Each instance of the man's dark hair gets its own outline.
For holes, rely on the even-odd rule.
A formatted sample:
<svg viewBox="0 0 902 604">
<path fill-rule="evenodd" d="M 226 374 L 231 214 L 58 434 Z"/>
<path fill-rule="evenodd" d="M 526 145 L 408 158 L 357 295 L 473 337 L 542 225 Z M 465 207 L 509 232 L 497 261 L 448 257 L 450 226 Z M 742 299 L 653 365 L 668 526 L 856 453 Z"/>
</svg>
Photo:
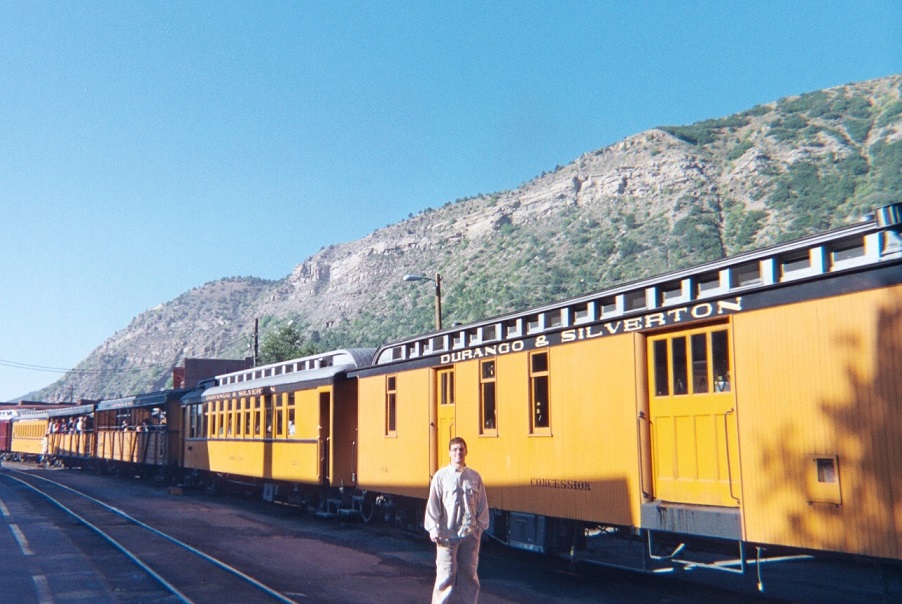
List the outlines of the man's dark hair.
<svg viewBox="0 0 902 604">
<path fill-rule="evenodd" d="M 465 441 L 462 437 L 454 437 L 450 440 L 449 445 L 449 451 L 454 444 L 458 444 L 463 445 L 463 446 L 465 450 L 467 449 L 467 445 Z"/>
</svg>

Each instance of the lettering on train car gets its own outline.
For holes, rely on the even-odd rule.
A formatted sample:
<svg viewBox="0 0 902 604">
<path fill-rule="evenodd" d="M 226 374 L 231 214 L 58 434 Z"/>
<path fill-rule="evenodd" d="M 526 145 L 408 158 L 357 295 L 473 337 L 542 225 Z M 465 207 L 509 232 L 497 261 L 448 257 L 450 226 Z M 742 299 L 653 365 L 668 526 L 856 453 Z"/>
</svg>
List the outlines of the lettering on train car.
<svg viewBox="0 0 902 604">
<path fill-rule="evenodd" d="M 242 397 L 259 396 L 259 395 L 272 393 L 272 387 L 260 387 L 258 388 L 248 389 L 235 392 L 228 392 L 211 395 L 203 397 L 205 401 L 210 401 L 235 398 L 236 397 Z"/>
<path fill-rule="evenodd" d="M 567 329 L 558 334 L 540 335 L 534 338 L 496 344 L 480 346 L 440 355 L 440 363 L 445 364 L 501 355 L 521 351 L 527 348 L 541 348 L 552 344 L 573 342 L 667 326 L 689 321 L 736 313 L 742 311 L 742 297 L 738 296 L 733 300 L 723 300 L 702 303 L 691 306 L 684 306 L 647 314 L 642 316 Z"/>
<path fill-rule="evenodd" d="M 470 359 L 487 357 L 498 356 L 514 352 L 522 351 L 525 347 L 524 341 L 519 340 L 517 341 L 500 343 L 496 345 L 488 345 L 464 350 L 457 352 L 443 354 L 440 358 L 441 363 L 457 362 Z"/>
<path fill-rule="evenodd" d="M 530 486 L 539 488 L 560 489 L 584 491 L 591 491 L 591 483 L 588 481 L 561 479 L 530 478 Z"/>
</svg>

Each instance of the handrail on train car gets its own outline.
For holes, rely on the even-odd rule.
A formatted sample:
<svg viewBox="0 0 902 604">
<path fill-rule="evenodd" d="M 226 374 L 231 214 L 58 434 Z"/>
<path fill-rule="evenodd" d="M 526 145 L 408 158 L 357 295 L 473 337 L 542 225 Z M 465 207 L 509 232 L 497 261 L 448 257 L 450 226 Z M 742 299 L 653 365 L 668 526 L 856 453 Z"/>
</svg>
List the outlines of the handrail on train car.
<svg viewBox="0 0 902 604">
<path fill-rule="evenodd" d="M 735 407 L 724 413 L 724 424 L 725 434 L 724 434 L 726 449 L 726 457 L 728 477 L 729 492 L 730 496 L 737 504 L 741 504 L 741 500 L 734 495 L 733 488 L 732 469 L 731 464 L 729 440 L 729 426 L 727 416 L 735 412 Z"/>
</svg>

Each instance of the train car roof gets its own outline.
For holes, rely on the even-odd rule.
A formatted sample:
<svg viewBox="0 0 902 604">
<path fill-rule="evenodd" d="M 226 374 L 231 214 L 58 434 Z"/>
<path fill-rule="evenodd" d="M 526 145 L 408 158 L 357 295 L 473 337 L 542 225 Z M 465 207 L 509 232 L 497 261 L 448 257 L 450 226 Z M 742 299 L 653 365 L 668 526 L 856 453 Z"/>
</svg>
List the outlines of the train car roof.
<svg viewBox="0 0 902 604">
<path fill-rule="evenodd" d="M 93 404 L 87 404 L 85 405 L 71 406 L 60 409 L 47 410 L 46 412 L 48 417 L 64 417 L 85 415 L 93 413 L 95 405 Z"/>
<path fill-rule="evenodd" d="M 187 394 L 181 399 L 184 404 L 188 404 L 220 398 L 237 392 L 266 391 L 278 391 L 283 387 L 300 384 L 316 385 L 333 381 L 338 376 L 351 370 L 366 366 L 371 362 L 375 349 L 368 348 L 342 349 L 281 362 L 216 376 L 215 385 L 205 389 L 198 389 Z"/>
<path fill-rule="evenodd" d="M 172 389 L 170 390 L 160 391 L 135 395 L 108 400 L 104 400 L 97 404 L 97 411 L 137 407 L 160 406 L 172 401 L 177 400 L 192 390 L 188 389 Z"/>
<path fill-rule="evenodd" d="M 857 223 L 822 233 L 750 251 L 683 269 L 610 287 L 597 292 L 434 332 L 420 335 L 381 346 L 375 353 L 371 367 L 358 370 L 354 374 L 365 375 L 384 365 L 400 363 L 424 363 L 430 358 L 443 355 L 453 358 L 454 354 L 468 349 L 497 348 L 506 343 L 610 321 L 624 321 L 650 313 L 714 303 L 719 299 L 780 286 L 786 282 L 806 279 L 813 280 L 827 274 L 859 271 L 880 264 L 897 263 L 902 256 L 902 239 L 899 232 L 902 225 L 902 202 L 880 208 Z"/>
</svg>

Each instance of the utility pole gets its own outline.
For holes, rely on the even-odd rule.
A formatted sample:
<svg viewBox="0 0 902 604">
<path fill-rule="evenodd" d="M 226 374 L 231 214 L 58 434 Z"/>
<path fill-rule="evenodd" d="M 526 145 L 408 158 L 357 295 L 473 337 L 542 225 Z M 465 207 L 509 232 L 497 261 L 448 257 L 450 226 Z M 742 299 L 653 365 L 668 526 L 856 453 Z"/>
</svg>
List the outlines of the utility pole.
<svg viewBox="0 0 902 604">
<path fill-rule="evenodd" d="M 256 317 L 254 327 L 254 338 L 253 361 L 253 366 L 257 367 L 259 348 L 259 319 Z"/>
</svg>

